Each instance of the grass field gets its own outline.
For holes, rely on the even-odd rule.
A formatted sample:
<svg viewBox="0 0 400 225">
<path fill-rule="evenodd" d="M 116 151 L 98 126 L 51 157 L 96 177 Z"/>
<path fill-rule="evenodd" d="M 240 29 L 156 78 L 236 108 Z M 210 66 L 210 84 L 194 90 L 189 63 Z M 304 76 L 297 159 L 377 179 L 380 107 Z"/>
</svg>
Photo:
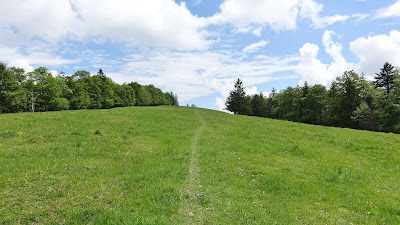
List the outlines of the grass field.
<svg viewBox="0 0 400 225">
<path fill-rule="evenodd" d="M 315 126 L 253 117 L 237 116 L 209 110 L 195 108 L 165 107 L 133 107 L 104 110 L 88 110 L 0 115 L 0 224 L 242 224 L 400 224 L 400 135 Z"/>
</svg>

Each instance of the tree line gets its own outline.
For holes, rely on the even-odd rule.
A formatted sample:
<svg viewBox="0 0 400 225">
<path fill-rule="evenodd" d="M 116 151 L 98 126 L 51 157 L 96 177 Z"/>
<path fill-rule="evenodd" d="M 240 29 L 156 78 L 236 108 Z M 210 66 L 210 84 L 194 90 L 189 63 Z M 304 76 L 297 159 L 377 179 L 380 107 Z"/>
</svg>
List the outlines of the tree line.
<svg viewBox="0 0 400 225">
<path fill-rule="evenodd" d="M 246 95 L 244 87 L 240 79 L 237 80 L 226 101 L 226 109 L 236 114 L 246 115 L 293 121 L 311 124 L 377 131 L 400 133 L 400 82 L 399 69 L 395 69 L 390 63 L 385 63 L 375 77 L 373 81 L 367 81 L 363 74 L 359 75 L 354 71 L 345 71 L 342 76 L 336 78 L 331 84 L 329 89 L 321 85 L 309 85 L 305 81 L 304 86 L 290 87 L 278 92 L 273 88 L 269 96 L 265 96 L 261 93 L 250 96 Z"/>
<path fill-rule="evenodd" d="M 178 105 L 178 100 L 177 96 L 171 92 L 164 93 L 153 85 L 141 85 L 136 82 L 125 83 L 121 85 L 114 82 L 100 70 L 95 76 L 86 71 L 77 71 L 72 76 L 67 76 L 63 73 L 53 76 L 51 72 L 45 67 L 40 67 L 31 72 L 27 73 L 21 68 L 11 67 L 7 68 L 6 64 L 0 62 L 0 113 L 31 112 L 41 112 L 50 111 L 86 109 L 107 109 L 115 107 L 136 106 Z"/>
</svg>

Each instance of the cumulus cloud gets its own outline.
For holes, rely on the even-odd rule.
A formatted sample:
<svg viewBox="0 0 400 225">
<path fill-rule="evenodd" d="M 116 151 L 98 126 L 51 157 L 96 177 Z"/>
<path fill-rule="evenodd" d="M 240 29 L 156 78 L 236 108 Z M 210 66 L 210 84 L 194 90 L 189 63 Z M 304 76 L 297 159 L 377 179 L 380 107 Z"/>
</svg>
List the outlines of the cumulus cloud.
<svg viewBox="0 0 400 225">
<path fill-rule="evenodd" d="M 102 41 L 106 40 L 119 41 L 134 45 L 147 45 L 159 47 L 165 47 L 182 50 L 204 49 L 211 43 L 205 39 L 207 34 L 203 32 L 204 18 L 195 17 L 186 7 L 185 3 L 178 4 L 171 0 L 149 0 L 145 1 L 137 0 L 128 1 L 124 0 L 50 0 L 18 0 L 14 1 L 0 1 L 0 7 L 2 11 L 0 22 L 0 28 L 10 30 L 23 36 L 27 39 L 38 38 L 54 43 L 68 39 L 83 41 Z"/>
<path fill-rule="evenodd" d="M 245 89 L 245 93 L 248 95 L 253 95 L 258 94 L 257 87 L 253 86 L 251 87 L 246 87 Z"/>
<path fill-rule="evenodd" d="M 242 29 L 251 29 L 251 27 L 256 26 L 262 27 L 267 26 L 272 30 L 279 31 L 292 30 L 296 28 L 298 18 L 311 19 L 314 27 L 320 28 L 339 22 L 343 22 L 351 17 L 347 15 L 319 16 L 323 9 L 323 5 L 319 4 L 312 0 L 282 0 L 278 1 L 274 0 L 254 0 L 250 1 L 246 0 L 225 0 L 220 6 L 220 12 L 216 14 L 212 17 L 207 19 L 209 23 L 216 24 L 222 24 L 229 23 Z M 258 29 L 253 30 L 253 34 L 258 35 Z"/>
<path fill-rule="evenodd" d="M 16 0 L 14 1 L 0 1 L 0 8 L 2 12 L 0 20 L 0 58 L 11 66 L 18 66 L 23 68 L 27 71 L 31 71 L 35 65 L 45 66 L 58 65 L 64 65 L 77 61 L 62 58 L 59 54 L 64 46 L 72 41 L 77 41 L 83 43 L 97 43 L 106 41 L 122 43 L 128 47 L 145 49 L 147 46 L 178 50 L 206 50 L 211 43 L 207 38 L 208 35 L 204 28 L 206 19 L 192 15 L 184 3 L 177 4 L 172 0 L 149 0 L 145 1 L 137 0 L 47 0 Z"/>
<path fill-rule="evenodd" d="M 316 84 L 320 84 L 327 85 L 328 79 L 331 79 L 331 75 L 328 71 L 326 67 L 321 61 L 317 59 L 319 48 L 316 44 L 307 43 L 299 50 L 300 54 L 300 60 L 299 64 L 295 68 L 296 73 L 300 75 L 303 79 L 298 83 L 304 83 L 306 80 L 310 85 Z"/>
<path fill-rule="evenodd" d="M 333 31 L 327 30 L 324 34 L 322 40 L 326 52 L 331 56 L 332 60 L 329 64 L 323 64 L 318 58 L 319 47 L 317 45 L 308 43 L 304 44 L 300 51 L 300 60 L 294 71 L 303 79 L 298 83 L 302 84 L 305 80 L 311 84 L 321 84 L 325 85 L 337 77 L 342 75 L 344 71 L 350 70 L 354 70 L 360 73 L 364 73 L 369 79 L 373 78 L 374 74 L 378 72 L 385 62 L 388 62 L 396 66 L 400 66 L 400 31 L 396 30 L 391 31 L 389 35 L 378 35 L 358 38 L 350 43 L 350 50 L 361 60 L 357 63 L 348 63 L 342 54 L 342 45 L 333 41 L 333 37 L 338 35 Z"/>
<path fill-rule="evenodd" d="M 300 50 L 300 61 L 295 70 L 303 79 L 298 83 L 301 84 L 306 81 L 310 84 L 318 84 L 327 85 L 331 81 L 337 77 L 342 75 L 344 71 L 354 69 L 358 66 L 353 64 L 347 63 L 341 52 L 342 50 L 342 45 L 339 43 L 335 43 L 331 38 L 338 35 L 333 31 L 326 30 L 324 33 L 322 40 L 325 50 L 332 58 L 332 62 L 327 65 L 323 64 L 320 60 L 317 59 L 319 48 L 317 45 L 308 43 L 304 44 Z"/>
<path fill-rule="evenodd" d="M 77 0 L 72 2 L 79 14 L 79 17 L 82 21 L 79 34 L 84 38 L 95 38 L 99 37 L 100 41 L 104 38 L 119 41 L 123 41 L 138 45 L 149 45 L 159 47 L 168 47 L 183 50 L 202 49 L 206 48 L 209 44 L 205 37 L 206 33 L 202 32 L 202 28 L 205 24 L 202 18 L 194 16 L 187 8 L 184 2 L 180 3 L 179 5 L 172 0 L 149 0 L 145 1 L 137 0 L 130 1 L 122 0 L 93 0 L 81 1 Z"/>
<path fill-rule="evenodd" d="M 278 1 L 272 0 L 255 0 L 251 1 L 245 0 L 225 0 L 220 6 L 220 13 L 218 13 L 209 19 L 209 22 L 219 24 L 230 23 L 238 27 L 247 27 L 255 25 L 267 25 L 272 29 L 277 31 L 282 30 L 290 30 L 296 28 L 296 22 L 298 13 L 297 0 L 282 0 Z"/>
<path fill-rule="evenodd" d="M 372 77 L 375 73 L 379 72 L 379 68 L 381 68 L 386 61 L 396 66 L 400 66 L 400 32 L 397 30 L 392 30 L 389 35 L 378 35 L 366 37 L 362 37 L 358 38 L 350 43 L 350 48 L 353 53 L 360 59 L 359 68 L 360 71 L 365 73 L 367 76 Z"/>
<path fill-rule="evenodd" d="M 252 53 L 256 52 L 261 48 L 267 45 L 269 43 L 265 41 L 261 41 L 257 43 L 255 43 L 245 47 L 243 50 L 243 52 L 248 53 Z"/>
<path fill-rule="evenodd" d="M 78 20 L 69 0 L 59 0 L 55 1 L 49 0 L 18 0 L 14 1 L 0 1 L 0 6 L 2 14 L 0 21 L 0 27 L 7 27 L 13 30 L 13 32 L 18 33 L 26 39 L 29 39 L 35 37 L 39 37 L 47 41 L 56 42 L 72 33 L 74 28 L 77 26 Z"/>
<path fill-rule="evenodd" d="M 397 1 L 397 2 L 390 6 L 386 8 L 380 9 L 376 12 L 375 18 L 381 18 L 396 17 L 400 17 L 400 0 Z"/>
<path fill-rule="evenodd" d="M 339 43 L 335 43 L 332 39 L 333 36 L 337 36 L 337 34 L 333 31 L 328 30 L 324 33 L 322 41 L 325 48 L 325 51 L 330 55 L 333 60 L 333 61 L 330 66 L 329 64 L 328 70 L 331 74 L 331 76 L 326 78 L 333 79 L 342 75 L 344 71 L 348 70 L 351 66 L 346 61 L 342 54 L 342 45 Z"/>
</svg>

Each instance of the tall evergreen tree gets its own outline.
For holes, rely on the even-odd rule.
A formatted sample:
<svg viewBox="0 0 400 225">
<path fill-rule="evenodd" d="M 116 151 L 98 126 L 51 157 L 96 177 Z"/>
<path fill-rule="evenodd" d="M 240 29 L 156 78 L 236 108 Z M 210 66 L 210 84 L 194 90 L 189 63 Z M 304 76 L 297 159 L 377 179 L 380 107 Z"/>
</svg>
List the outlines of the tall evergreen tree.
<svg viewBox="0 0 400 225">
<path fill-rule="evenodd" d="M 387 97 L 389 97 L 391 92 L 395 85 L 395 79 L 394 66 L 387 62 L 386 62 L 381 70 L 382 71 L 378 74 L 377 72 L 376 74 L 374 83 L 376 88 L 384 88 L 387 95 Z"/>
<path fill-rule="evenodd" d="M 106 77 L 106 76 L 103 72 L 101 68 L 100 68 L 97 74 L 97 76 L 98 76 L 103 79 L 107 78 Z"/>
<path fill-rule="evenodd" d="M 241 79 L 237 79 L 236 83 L 234 85 L 234 89 L 230 91 L 230 94 L 226 101 L 225 106 L 226 104 L 226 109 L 234 113 L 235 114 L 245 114 L 247 113 L 248 103 L 248 98 L 246 97 L 245 88 L 242 83 Z"/>
</svg>

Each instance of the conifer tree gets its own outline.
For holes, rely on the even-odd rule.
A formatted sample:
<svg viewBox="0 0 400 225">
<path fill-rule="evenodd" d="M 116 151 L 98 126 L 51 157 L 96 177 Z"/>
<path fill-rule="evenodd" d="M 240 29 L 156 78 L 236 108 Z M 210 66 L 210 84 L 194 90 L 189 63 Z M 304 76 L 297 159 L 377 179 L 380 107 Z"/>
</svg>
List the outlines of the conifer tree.
<svg viewBox="0 0 400 225">
<path fill-rule="evenodd" d="M 390 93 L 395 86 L 395 79 L 394 66 L 387 62 L 386 62 L 381 70 L 380 74 L 376 73 L 374 84 L 376 89 L 377 88 L 384 88 L 388 98 L 390 94 Z"/>
<path fill-rule="evenodd" d="M 234 85 L 234 89 L 230 91 L 230 94 L 226 101 L 225 106 L 226 104 L 226 109 L 234 113 L 235 114 L 246 114 L 247 110 L 248 100 L 246 96 L 245 89 L 240 79 L 237 79 L 236 83 Z"/>
</svg>

